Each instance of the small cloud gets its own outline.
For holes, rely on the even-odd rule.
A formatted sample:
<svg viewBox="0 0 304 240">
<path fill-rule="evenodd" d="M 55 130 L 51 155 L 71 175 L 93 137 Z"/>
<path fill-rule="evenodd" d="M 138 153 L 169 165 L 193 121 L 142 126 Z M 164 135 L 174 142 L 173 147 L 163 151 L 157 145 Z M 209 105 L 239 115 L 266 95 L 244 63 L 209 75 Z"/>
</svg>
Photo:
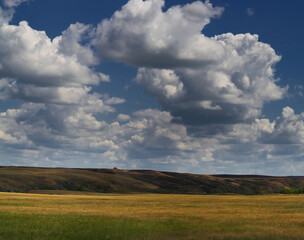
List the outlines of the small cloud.
<svg viewBox="0 0 304 240">
<path fill-rule="evenodd" d="M 16 7 L 22 3 L 24 2 L 28 2 L 30 0 L 3 0 L 3 2 L 5 6 L 10 8 L 12 7 Z"/>
<path fill-rule="evenodd" d="M 107 104 L 112 105 L 125 103 L 126 101 L 127 100 L 117 97 L 110 97 L 112 98 L 106 97 L 104 102 Z"/>
<path fill-rule="evenodd" d="M 125 122 L 130 120 L 130 116 L 125 114 L 120 114 L 117 116 L 117 120 L 120 122 Z"/>
<path fill-rule="evenodd" d="M 254 9 L 252 8 L 247 8 L 246 12 L 248 16 L 253 16 L 255 13 Z"/>
<path fill-rule="evenodd" d="M 110 81 L 110 76 L 102 73 L 99 73 L 100 80 L 103 82 L 110 82 L 111 80 Z"/>
<path fill-rule="evenodd" d="M 294 89 L 297 95 L 301 97 L 304 97 L 304 86 L 302 85 L 298 85 L 294 86 Z"/>
</svg>

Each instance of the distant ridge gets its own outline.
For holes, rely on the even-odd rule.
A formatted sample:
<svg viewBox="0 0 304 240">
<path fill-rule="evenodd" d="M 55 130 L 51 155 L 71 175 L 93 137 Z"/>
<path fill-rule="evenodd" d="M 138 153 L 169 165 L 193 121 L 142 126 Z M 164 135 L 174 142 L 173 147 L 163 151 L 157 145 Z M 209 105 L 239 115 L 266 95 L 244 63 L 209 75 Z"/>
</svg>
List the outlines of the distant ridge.
<svg viewBox="0 0 304 240">
<path fill-rule="evenodd" d="M 7 192 L 32 192 L 55 191 L 78 191 L 108 193 L 170 193 L 193 194 L 261 194 L 278 193 L 280 189 L 289 188 L 298 188 L 304 186 L 304 177 L 299 176 L 283 177 L 277 177 L 257 175 L 228 175 L 224 174 L 218 175 L 206 175 L 185 173 L 169 172 L 150 170 L 131 170 L 109 169 L 60 168 L 11 167 L 0 167 L 0 191 Z"/>
</svg>

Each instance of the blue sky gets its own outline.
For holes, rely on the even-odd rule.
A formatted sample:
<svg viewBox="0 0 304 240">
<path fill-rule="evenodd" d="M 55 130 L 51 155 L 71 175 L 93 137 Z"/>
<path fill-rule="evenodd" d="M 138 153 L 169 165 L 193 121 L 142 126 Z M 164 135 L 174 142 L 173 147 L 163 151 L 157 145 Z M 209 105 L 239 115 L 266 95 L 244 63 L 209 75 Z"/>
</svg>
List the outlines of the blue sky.
<svg viewBox="0 0 304 240">
<path fill-rule="evenodd" d="M 301 175 L 304 168 L 303 158 L 304 128 L 302 68 L 301 64 L 304 15 L 300 12 L 304 4 L 299 0 L 288 4 L 284 1 L 195 1 L 131 0 L 127 1 L 39 0 L 2 0 L 0 17 L 0 165 L 15 165 L 57 167 L 139 168 L 201 173 L 267 174 L 272 175 Z"/>
</svg>

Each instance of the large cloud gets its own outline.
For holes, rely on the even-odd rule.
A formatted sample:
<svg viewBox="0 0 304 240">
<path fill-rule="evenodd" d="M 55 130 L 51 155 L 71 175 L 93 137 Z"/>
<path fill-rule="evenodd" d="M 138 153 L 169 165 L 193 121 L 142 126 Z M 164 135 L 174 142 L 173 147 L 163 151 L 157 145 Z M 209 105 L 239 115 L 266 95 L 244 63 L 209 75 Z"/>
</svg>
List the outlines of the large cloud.
<svg viewBox="0 0 304 240">
<path fill-rule="evenodd" d="M 140 68 L 136 77 L 136 81 L 143 85 L 149 94 L 155 97 L 163 107 L 177 117 L 181 117 L 182 121 L 188 124 L 221 123 L 234 123 L 254 120 L 259 115 L 264 103 L 272 100 L 276 100 L 282 98 L 285 90 L 276 85 L 274 77 L 274 72 L 273 65 L 280 59 L 269 45 L 258 42 L 257 35 L 243 34 L 238 35 L 227 34 L 215 37 L 225 48 L 226 54 L 221 60 L 207 66 L 202 65 L 201 68 L 191 67 L 168 69 L 162 69 Z"/>
<path fill-rule="evenodd" d="M 35 30 L 28 26 L 27 22 L 23 21 L 18 26 L 3 24 L 0 27 L 0 76 L 8 78 L 16 79 L 22 83 L 33 84 L 41 86 L 78 86 L 84 84 L 97 84 L 102 80 L 101 76 L 95 73 L 86 66 L 81 64 L 75 57 L 66 55 L 60 53 L 58 44 L 51 41 L 44 32 Z"/>
<path fill-rule="evenodd" d="M 98 94 L 91 94 L 91 88 L 87 85 L 97 85 L 103 81 L 110 81 L 109 76 L 94 71 L 88 66 L 96 64 L 96 60 L 90 46 L 79 44 L 88 34 L 90 27 L 79 23 L 72 25 L 60 36 L 53 40 L 49 39 L 45 32 L 33 30 L 24 20 L 17 26 L 11 25 L 4 23 L 0 24 L 0 86 L 2 94 L 1 99 L 9 99 L 13 98 L 28 101 L 40 103 L 75 104 L 86 104 L 90 101 L 100 101 Z"/>
<path fill-rule="evenodd" d="M 161 11 L 164 6 L 164 0 L 149 0 L 145 1 L 139 0 L 131 0 L 119 11 L 115 12 L 111 19 L 102 21 L 97 28 L 94 44 L 98 48 L 101 58 L 106 59 L 113 59 L 137 66 L 174 66 L 179 65 L 183 66 L 188 65 L 198 65 L 214 61 L 220 58 L 224 52 L 221 45 L 214 41 L 200 34 L 201 29 L 210 22 L 210 18 L 221 15 L 223 8 L 213 8 L 210 3 L 203 3 L 199 1 L 183 6 L 174 6 L 165 12 Z"/>
<path fill-rule="evenodd" d="M 164 1 L 158 0 L 131 0 L 119 11 L 115 12 L 111 19 L 102 21 L 98 27 L 96 36 L 93 42 L 100 51 L 100 57 L 114 60 L 141 67 L 137 73 L 136 81 L 144 86 L 147 92 L 158 100 L 161 106 L 180 121 L 189 125 L 197 125 L 209 123 L 237 123 L 251 121 L 258 117 L 265 102 L 282 98 L 285 90 L 276 85 L 276 80 L 274 76 L 274 65 L 281 59 L 269 45 L 259 42 L 257 35 L 245 34 L 234 35 L 230 33 L 217 36 L 210 38 L 205 36 L 201 32 L 205 25 L 209 23 L 210 18 L 221 15 L 222 8 L 214 7 L 208 2 L 203 3 L 198 1 L 182 6 L 176 6 L 169 8 L 165 13 L 163 9 Z"/>
</svg>

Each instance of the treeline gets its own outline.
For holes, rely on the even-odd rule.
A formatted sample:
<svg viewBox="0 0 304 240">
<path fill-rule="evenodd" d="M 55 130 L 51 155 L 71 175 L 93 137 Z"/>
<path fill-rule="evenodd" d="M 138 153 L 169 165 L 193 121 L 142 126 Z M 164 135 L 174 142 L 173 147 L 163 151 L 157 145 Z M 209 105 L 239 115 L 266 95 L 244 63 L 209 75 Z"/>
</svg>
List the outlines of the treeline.
<svg viewBox="0 0 304 240">
<path fill-rule="evenodd" d="M 299 187 L 301 188 L 289 188 L 281 189 L 279 192 L 279 193 L 284 194 L 304 194 L 304 187 Z"/>
</svg>

